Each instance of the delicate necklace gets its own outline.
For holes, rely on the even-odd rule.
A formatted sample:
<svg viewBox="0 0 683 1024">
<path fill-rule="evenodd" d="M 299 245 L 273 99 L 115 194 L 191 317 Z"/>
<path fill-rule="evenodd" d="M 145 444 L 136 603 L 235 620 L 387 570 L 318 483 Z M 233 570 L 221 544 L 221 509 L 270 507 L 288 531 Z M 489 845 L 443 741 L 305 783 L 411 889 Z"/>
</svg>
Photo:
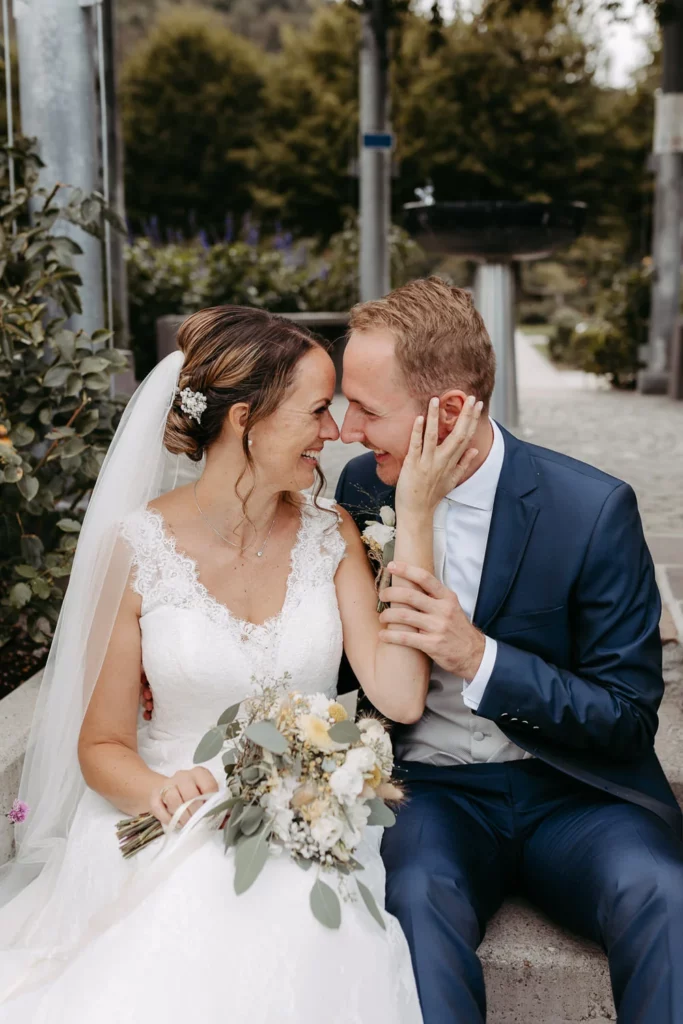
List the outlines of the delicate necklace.
<svg viewBox="0 0 683 1024">
<path fill-rule="evenodd" d="M 241 550 L 246 550 L 250 545 L 243 549 L 241 544 L 232 541 L 223 536 L 207 517 L 199 504 L 196 493 L 197 481 L 194 485 L 193 490 L 195 504 L 202 518 L 218 537 L 228 544 Z M 279 510 L 278 506 L 265 539 L 260 549 L 256 551 L 257 557 L 262 557 L 273 529 Z"/>
</svg>

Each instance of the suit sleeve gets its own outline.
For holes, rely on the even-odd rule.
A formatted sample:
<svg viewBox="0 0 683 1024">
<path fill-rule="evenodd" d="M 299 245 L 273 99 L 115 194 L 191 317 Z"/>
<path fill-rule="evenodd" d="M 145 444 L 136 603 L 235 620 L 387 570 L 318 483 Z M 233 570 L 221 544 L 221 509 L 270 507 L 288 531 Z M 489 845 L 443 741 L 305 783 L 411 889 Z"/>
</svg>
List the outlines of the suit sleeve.
<svg viewBox="0 0 683 1024">
<path fill-rule="evenodd" d="M 498 640 L 495 665 L 476 713 L 512 732 L 519 729 L 527 743 L 533 736 L 579 750 L 592 750 L 617 760 L 635 759 L 651 747 L 657 727 L 657 712 L 663 693 L 659 623 L 661 607 L 652 560 L 646 546 L 634 491 L 623 483 L 609 494 L 598 516 L 570 602 L 574 643 L 571 672 L 548 663 L 537 655 Z"/>
</svg>

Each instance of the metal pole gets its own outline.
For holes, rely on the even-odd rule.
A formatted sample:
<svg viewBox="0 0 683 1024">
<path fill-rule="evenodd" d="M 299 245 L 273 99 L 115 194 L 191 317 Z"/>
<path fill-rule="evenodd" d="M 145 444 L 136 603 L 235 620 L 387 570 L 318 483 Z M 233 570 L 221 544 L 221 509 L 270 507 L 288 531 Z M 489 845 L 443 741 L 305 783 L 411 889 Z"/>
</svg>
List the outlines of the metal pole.
<svg viewBox="0 0 683 1024">
<path fill-rule="evenodd" d="M 683 220 L 683 208 L 681 192 L 683 181 L 683 155 L 679 145 L 671 147 L 672 151 L 658 151 L 656 157 L 655 201 L 652 250 L 655 270 L 651 294 L 651 310 L 647 351 L 647 368 L 639 374 L 639 389 L 644 393 L 665 393 L 668 385 L 673 339 L 679 313 L 681 258 L 681 228 Z M 662 27 L 663 53 L 662 98 L 674 94 L 683 94 L 683 0 L 671 0 L 668 6 L 668 16 Z"/>
<path fill-rule="evenodd" d="M 108 174 L 111 205 L 121 218 L 125 221 L 124 173 L 122 132 L 117 95 L 116 30 L 114 12 L 115 0 L 103 0 L 103 17 L 105 72 L 105 96 L 108 132 Z M 113 313 L 116 347 L 127 349 L 129 339 L 128 294 L 124 247 L 126 238 L 117 231 L 111 231 L 111 287 L 113 302 Z"/>
<path fill-rule="evenodd" d="M 361 301 L 376 299 L 390 291 L 390 260 L 388 239 L 390 226 L 391 138 L 387 121 L 387 85 L 388 53 L 386 24 L 384 6 L 387 0 L 371 0 L 362 15 L 362 32 L 360 56 L 360 151 L 359 167 L 360 187 L 360 239 L 359 280 Z"/>
<path fill-rule="evenodd" d="M 9 15 L 8 0 L 2 0 L 3 13 L 4 50 L 6 95 L 6 113 L 8 145 L 11 151 L 14 145 L 13 106 L 11 60 L 10 42 L 11 26 Z M 10 151 L 8 162 L 9 186 L 10 198 L 14 198 L 15 186 L 15 169 L 13 156 Z M 16 225 L 13 221 L 13 231 L 16 231 Z"/>
<path fill-rule="evenodd" d="M 104 42 L 103 13 L 102 0 L 98 0 L 96 7 L 97 45 L 98 69 L 100 111 L 100 128 L 101 134 L 103 195 L 108 208 L 110 204 L 110 170 L 108 145 L 109 141 Z M 104 225 L 104 242 L 105 270 L 107 317 L 106 326 L 108 330 L 114 332 L 112 278 L 111 237 L 111 225 L 105 218 Z M 109 345 L 113 348 L 113 333 Z"/>
<path fill-rule="evenodd" d="M 15 11 L 19 64 L 20 97 L 23 134 L 37 138 L 40 154 L 46 166 L 40 172 L 41 184 L 50 190 L 58 182 L 81 188 L 86 194 L 98 188 L 99 182 L 97 150 L 95 83 L 90 17 L 76 0 L 31 0 L 30 4 L 17 5 Z M 101 246 L 99 241 L 73 225 L 65 224 L 59 229 L 74 239 L 84 251 L 73 260 L 83 282 L 81 293 L 83 313 L 72 318 L 72 327 L 91 333 L 103 325 L 103 300 Z"/>
<path fill-rule="evenodd" d="M 513 430 L 518 424 L 518 401 L 516 376 L 514 332 L 515 328 L 515 293 L 513 269 L 510 264 L 479 264 L 476 271 L 475 284 L 475 305 L 482 316 L 489 332 L 496 356 L 496 381 L 489 412 L 494 419 Z"/>
</svg>

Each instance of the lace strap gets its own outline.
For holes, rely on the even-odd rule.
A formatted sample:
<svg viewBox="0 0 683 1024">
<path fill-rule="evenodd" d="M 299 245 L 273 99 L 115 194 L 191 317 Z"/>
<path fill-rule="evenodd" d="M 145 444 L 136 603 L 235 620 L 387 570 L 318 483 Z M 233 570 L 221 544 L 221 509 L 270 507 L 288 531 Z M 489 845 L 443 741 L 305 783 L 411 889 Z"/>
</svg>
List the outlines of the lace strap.
<svg viewBox="0 0 683 1024">
<path fill-rule="evenodd" d="M 129 515 L 122 523 L 120 532 L 131 548 L 134 571 L 132 587 L 144 600 L 155 598 L 166 601 L 174 597 L 178 599 L 191 593 L 194 582 L 194 569 L 192 563 L 174 550 L 174 544 L 165 533 L 163 517 L 152 509 L 144 507 Z"/>
<path fill-rule="evenodd" d="M 292 561 L 292 571 L 295 588 L 317 586 L 332 582 L 340 562 L 345 555 L 346 545 L 338 528 L 341 521 L 336 504 L 332 499 L 317 498 L 317 506 L 308 495 L 302 509 L 302 519 L 301 536 Z"/>
</svg>

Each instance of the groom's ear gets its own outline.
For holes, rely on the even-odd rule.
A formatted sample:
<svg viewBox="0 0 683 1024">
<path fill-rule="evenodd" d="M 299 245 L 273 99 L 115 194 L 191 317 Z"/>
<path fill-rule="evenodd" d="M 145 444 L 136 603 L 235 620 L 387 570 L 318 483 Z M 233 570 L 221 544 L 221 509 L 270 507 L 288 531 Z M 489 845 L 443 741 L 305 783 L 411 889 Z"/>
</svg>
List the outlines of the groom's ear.
<svg viewBox="0 0 683 1024">
<path fill-rule="evenodd" d="M 464 391 L 453 389 L 440 396 L 439 439 L 440 443 L 451 433 L 455 426 L 459 417 L 467 397 Z"/>
</svg>

